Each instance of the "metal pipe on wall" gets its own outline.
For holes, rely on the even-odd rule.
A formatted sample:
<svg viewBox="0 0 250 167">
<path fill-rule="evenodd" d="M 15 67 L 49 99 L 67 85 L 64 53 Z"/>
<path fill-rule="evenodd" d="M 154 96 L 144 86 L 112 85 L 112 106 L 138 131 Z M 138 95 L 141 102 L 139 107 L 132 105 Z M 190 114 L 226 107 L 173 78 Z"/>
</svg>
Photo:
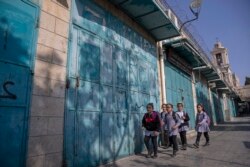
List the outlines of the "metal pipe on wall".
<svg viewBox="0 0 250 167">
<path fill-rule="evenodd" d="M 164 55 L 162 46 L 162 42 L 160 42 L 162 41 L 158 42 L 158 50 L 159 60 L 160 70 L 160 74 L 161 90 L 161 94 L 162 100 L 161 98 L 161 103 L 165 103 L 167 102 L 166 95 L 165 79 L 165 73 L 164 69 L 165 71 L 164 64 Z"/>
<path fill-rule="evenodd" d="M 196 73 L 192 72 L 192 87 L 193 97 L 194 107 L 195 117 L 197 113 L 197 107 L 196 109 L 197 104 L 197 100 L 196 87 L 195 74 Z"/>
</svg>

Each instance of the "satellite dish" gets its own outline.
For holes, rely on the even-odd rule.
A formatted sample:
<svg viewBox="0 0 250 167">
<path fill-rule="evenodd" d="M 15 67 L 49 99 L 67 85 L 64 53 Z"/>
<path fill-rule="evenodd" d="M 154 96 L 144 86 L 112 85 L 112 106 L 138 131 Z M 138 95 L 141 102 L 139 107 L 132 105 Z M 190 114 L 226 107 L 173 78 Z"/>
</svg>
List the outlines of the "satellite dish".
<svg viewBox="0 0 250 167">
<path fill-rule="evenodd" d="M 202 0 L 193 0 L 190 5 L 191 8 L 195 9 L 196 8 L 200 8 L 202 3 Z"/>
</svg>

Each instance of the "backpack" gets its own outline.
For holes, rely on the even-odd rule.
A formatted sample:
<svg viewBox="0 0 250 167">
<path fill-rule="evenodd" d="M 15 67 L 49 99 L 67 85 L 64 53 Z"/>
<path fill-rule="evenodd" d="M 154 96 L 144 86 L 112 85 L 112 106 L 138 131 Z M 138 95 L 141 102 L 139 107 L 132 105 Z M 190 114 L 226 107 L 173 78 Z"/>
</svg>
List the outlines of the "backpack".
<svg viewBox="0 0 250 167">
<path fill-rule="evenodd" d="M 206 113 L 207 118 L 206 122 L 208 125 L 209 127 L 211 123 L 211 120 L 209 116 L 205 111 L 204 114 L 205 112 L 204 116 L 204 118 Z"/>
<path fill-rule="evenodd" d="M 176 124 L 178 121 L 176 117 L 176 112 L 172 111 L 172 116 L 175 121 Z M 162 112 L 161 114 L 161 119 L 162 117 Z M 166 117 L 167 114 L 165 114 L 165 117 Z M 165 118 L 164 118 L 164 119 L 165 119 Z"/>
<path fill-rule="evenodd" d="M 175 123 L 179 122 L 178 121 L 176 116 L 176 112 L 173 111 L 172 115 L 174 120 L 175 120 Z M 179 116 L 178 115 L 178 117 L 179 117 Z"/>
</svg>

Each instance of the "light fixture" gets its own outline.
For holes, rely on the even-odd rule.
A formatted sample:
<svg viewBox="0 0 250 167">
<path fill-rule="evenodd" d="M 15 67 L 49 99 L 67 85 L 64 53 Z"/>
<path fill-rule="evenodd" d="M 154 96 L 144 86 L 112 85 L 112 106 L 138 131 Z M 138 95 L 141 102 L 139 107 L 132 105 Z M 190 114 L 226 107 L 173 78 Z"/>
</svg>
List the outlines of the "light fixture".
<svg viewBox="0 0 250 167">
<path fill-rule="evenodd" d="M 203 0 L 194 0 L 190 3 L 189 7 L 191 11 L 195 17 L 195 18 L 192 19 L 187 21 L 182 24 L 179 30 L 180 33 L 185 24 L 189 23 L 190 22 L 194 21 L 198 19 L 201 7 L 202 1 Z"/>
</svg>

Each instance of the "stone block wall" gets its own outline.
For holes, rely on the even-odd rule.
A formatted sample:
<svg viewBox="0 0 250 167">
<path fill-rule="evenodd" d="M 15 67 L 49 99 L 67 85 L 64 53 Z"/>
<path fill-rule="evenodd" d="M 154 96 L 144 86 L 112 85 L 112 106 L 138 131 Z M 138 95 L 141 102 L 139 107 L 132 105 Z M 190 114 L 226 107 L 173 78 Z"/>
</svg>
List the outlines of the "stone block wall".
<svg viewBox="0 0 250 167">
<path fill-rule="evenodd" d="M 63 146 L 63 131 L 65 96 L 65 89 L 66 71 L 67 57 L 70 11 L 70 0 L 43 0 L 41 3 L 41 9 L 39 25 L 39 32 L 37 44 L 37 52 L 35 62 L 31 108 L 30 114 L 29 133 L 27 164 L 28 167 L 58 167 L 62 166 Z"/>
</svg>

